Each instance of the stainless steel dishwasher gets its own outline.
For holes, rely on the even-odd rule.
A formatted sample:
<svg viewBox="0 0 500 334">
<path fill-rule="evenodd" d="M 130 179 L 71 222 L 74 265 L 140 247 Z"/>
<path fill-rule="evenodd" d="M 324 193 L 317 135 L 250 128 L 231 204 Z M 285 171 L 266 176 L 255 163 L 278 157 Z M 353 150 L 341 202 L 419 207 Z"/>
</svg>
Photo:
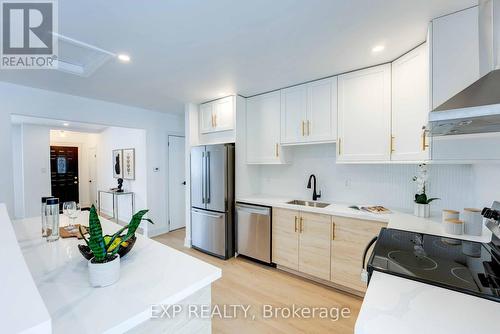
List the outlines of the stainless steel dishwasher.
<svg viewBox="0 0 500 334">
<path fill-rule="evenodd" d="M 236 203 L 236 251 L 238 255 L 243 255 L 260 261 L 271 265 L 271 208 L 262 206 L 253 205 L 242 203 Z"/>
</svg>

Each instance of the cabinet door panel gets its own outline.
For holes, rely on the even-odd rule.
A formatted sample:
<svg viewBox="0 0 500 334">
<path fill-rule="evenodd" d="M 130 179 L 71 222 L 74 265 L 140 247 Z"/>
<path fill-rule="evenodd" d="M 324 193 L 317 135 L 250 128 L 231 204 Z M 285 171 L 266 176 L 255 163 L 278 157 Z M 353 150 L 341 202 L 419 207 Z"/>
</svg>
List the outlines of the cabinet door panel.
<svg viewBox="0 0 500 334">
<path fill-rule="evenodd" d="M 362 220 L 333 216 L 333 239 L 331 245 L 331 281 L 338 284 L 360 291 L 366 291 L 366 283 L 361 281 L 362 259 L 363 253 L 367 245 L 371 239 L 379 234 L 381 228 L 386 226 L 386 223 Z"/>
<path fill-rule="evenodd" d="M 338 161 L 390 161 L 391 95 L 391 65 L 387 64 L 341 75 L 338 79 L 338 95 L 339 102 L 338 119 L 339 123 L 338 132 L 339 140 L 337 149 Z"/>
<path fill-rule="evenodd" d="M 215 131 L 221 131 L 232 130 L 234 127 L 234 96 L 230 96 L 225 98 L 218 100 L 214 102 L 214 115 Z"/>
<path fill-rule="evenodd" d="M 301 212 L 301 217 L 299 229 L 300 234 L 299 241 L 299 271 L 322 279 L 328 280 L 330 277 L 330 254 L 331 230 L 331 216 L 326 215 Z"/>
<path fill-rule="evenodd" d="M 200 133 L 208 133 L 212 131 L 213 131 L 213 104 L 211 103 L 204 103 L 206 104 L 201 104 L 199 108 L 199 115 Z"/>
<path fill-rule="evenodd" d="M 335 141 L 337 134 L 337 78 L 335 77 L 313 82 L 308 84 L 307 101 L 308 99 L 306 133 L 306 139 L 308 142 L 329 141 Z"/>
<path fill-rule="evenodd" d="M 299 265 L 298 264 L 299 238 L 296 222 L 298 223 L 299 213 L 298 211 L 273 208 L 272 235 L 272 261 L 277 264 L 291 269 L 298 270 Z"/>
<path fill-rule="evenodd" d="M 280 120 L 280 92 L 272 92 L 247 99 L 246 126 L 247 163 L 254 164 L 281 163 L 281 159 L 280 134 L 279 124 Z"/>
<path fill-rule="evenodd" d="M 287 144 L 300 143 L 305 141 L 305 126 L 307 103 L 307 86 L 305 85 L 298 86 L 281 90 L 281 143 Z"/>
<path fill-rule="evenodd" d="M 425 145 L 430 141 L 422 136 L 426 135 L 423 128 L 427 125 L 428 115 L 430 110 L 429 95 L 429 82 L 428 49 L 427 44 L 424 44 L 393 62 L 392 67 L 392 121 L 393 151 L 391 159 L 395 161 L 421 161 L 429 159 L 429 149 Z"/>
<path fill-rule="evenodd" d="M 437 107 L 470 85 L 480 77 L 479 58 L 479 34 L 478 7 L 473 7 L 468 9 L 438 18 L 432 21 L 432 92 L 433 108 Z"/>
</svg>

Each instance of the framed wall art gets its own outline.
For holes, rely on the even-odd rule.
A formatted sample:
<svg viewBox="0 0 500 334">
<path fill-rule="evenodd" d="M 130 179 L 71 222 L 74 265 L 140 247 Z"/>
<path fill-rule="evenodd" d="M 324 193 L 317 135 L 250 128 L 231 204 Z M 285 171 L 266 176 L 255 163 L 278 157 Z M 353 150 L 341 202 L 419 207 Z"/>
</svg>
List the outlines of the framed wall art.
<svg viewBox="0 0 500 334">
<path fill-rule="evenodd" d="M 124 179 L 135 180 L 135 151 L 134 147 L 129 149 L 123 149 L 123 177 Z"/>
<path fill-rule="evenodd" d="M 123 178 L 123 153 L 121 149 L 117 149 L 119 150 L 113 150 L 112 152 L 112 156 L 113 176 L 115 178 Z"/>
</svg>

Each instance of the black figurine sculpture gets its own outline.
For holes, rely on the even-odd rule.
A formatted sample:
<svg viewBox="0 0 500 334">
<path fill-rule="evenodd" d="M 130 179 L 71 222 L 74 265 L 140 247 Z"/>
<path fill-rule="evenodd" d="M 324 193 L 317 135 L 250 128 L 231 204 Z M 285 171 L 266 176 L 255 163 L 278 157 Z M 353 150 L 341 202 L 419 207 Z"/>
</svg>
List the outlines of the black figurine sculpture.
<svg viewBox="0 0 500 334">
<path fill-rule="evenodd" d="M 123 192 L 123 188 L 122 190 L 123 184 L 123 180 L 122 178 L 118 178 L 117 180 L 118 184 L 117 192 Z"/>
</svg>

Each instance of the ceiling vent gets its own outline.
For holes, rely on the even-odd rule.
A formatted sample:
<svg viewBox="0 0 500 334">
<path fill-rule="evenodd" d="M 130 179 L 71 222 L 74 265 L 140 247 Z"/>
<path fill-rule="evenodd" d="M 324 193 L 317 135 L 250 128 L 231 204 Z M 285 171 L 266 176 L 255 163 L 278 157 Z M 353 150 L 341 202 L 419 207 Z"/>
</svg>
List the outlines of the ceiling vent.
<svg viewBox="0 0 500 334">
<path fill-rule="evenodd" d="M 116 54 L 89 44 L 59 34 L 53 33 L 58 39 L 58 51 L 57 70 L 68 73 L 84 77 L 88 77 L 94 73 L 101 66 L 111 59 L 116 57 Z"/>
</svg>

